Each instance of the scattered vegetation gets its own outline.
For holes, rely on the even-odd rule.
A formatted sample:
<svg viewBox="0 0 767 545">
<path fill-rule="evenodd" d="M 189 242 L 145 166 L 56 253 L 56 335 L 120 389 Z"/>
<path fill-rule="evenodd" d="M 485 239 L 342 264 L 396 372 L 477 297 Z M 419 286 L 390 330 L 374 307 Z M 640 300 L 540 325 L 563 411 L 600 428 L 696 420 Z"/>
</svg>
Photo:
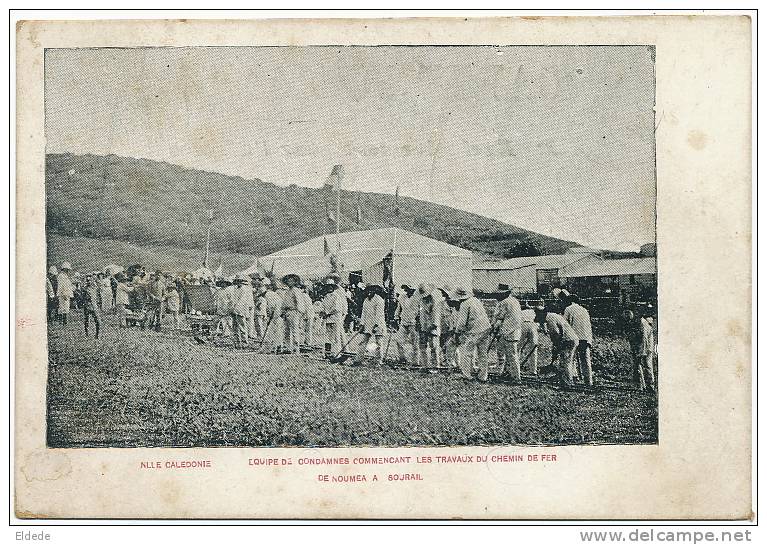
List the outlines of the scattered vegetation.
<svg viewBox="0 0 767 545">
<path fill-rule="evenodd" d="M 121 241 L 144 247 L 164 247 L 199 251 L 204 245 L 209 210 L 213 210 L 212 252 L 222 254 L 265 255 L 334 229 L 327 221 L 328 190 L 291 185 L 283 187 L 258 180 L 190 169 L 162 162 L 113 156 L 49 154 L 46 159 L 47 232 L 69 237 Z M 444 206 L 403 196 L 395 208 L 393 195 L 344 191 L 342 195 L 341 226 L 344 231 L 395 226 L 486 254 L 504 258 L 512 248 L 518 253 L 531 249 L 543 253 L 558 253 L 575 244 L 521 229 L 489 218 Z M 363 210 L 361 221 L 357 223 L 357 203 Z M 313 186 L 318 180 L 306 181 Z"/>
<path fill-rule="evenodd" d="M 115 328 L 111 316 L 99 341 L 84 336 L 77 316 L 66 329 L 56 323 L 49 328 L 48 445 L 52 447 L 93 446 L 276 446 L 546 444 L 601 443 L 653 443 L 657 441 L 657 405 L 654 397 L 628 389 L 605 388 L 592 393 L 562 390 L 549 384 L 466 384 L 454 374 L 425 375 L 409 370 L 367 366 L 352 368 L 294 356 L 276 356 L 234 351 L 228 346 L 197 345 L 187 336 Z M 620 338 L 596 339 L 595 364 L 604 369 L 597 374 L 604 385 L 624 385 L 631 378 L 627 344 Z M 543 345 L 541 364 L 550 358 L 549 346 Z"/>
</svg>

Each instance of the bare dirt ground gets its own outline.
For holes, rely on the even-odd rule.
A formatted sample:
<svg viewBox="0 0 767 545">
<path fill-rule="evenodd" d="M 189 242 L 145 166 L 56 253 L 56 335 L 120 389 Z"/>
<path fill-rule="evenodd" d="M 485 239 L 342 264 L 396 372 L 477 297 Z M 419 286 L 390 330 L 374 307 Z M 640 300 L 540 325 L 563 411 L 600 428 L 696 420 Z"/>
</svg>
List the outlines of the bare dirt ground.
<svg viewBox="0 0 767 545">
<path fill-rule="evenodd" d="M 626 443 L 657 443 L 658 434 L 657 398 L 633 389 L 628 344 L 614 336 L 599 336 L 595 341 L 594 361 L 601 387 L 592 391 L 564 390 L 552 383 L 527 379 L 521 386 L 496 381 L 485 384 L 463 382 L 456 373 L 427 374 L 404 368 L 340 365 L 294 355 L 266 355 L 251 351 L 235 351 L 229 346 L 198 345 L 188 334 L 116 328 L 116 317 L 107 315 L 100 340 L 84 336 L 80 315 L 73 311 L 68 327 L 53 323 L 49 328 L 48 443 L 50 447 L 107 446 L 320 446 L 373 445 L 377 446 Z M 551 350 L 544 339 L 539 364 L 548 364 Z"/>
</svg>

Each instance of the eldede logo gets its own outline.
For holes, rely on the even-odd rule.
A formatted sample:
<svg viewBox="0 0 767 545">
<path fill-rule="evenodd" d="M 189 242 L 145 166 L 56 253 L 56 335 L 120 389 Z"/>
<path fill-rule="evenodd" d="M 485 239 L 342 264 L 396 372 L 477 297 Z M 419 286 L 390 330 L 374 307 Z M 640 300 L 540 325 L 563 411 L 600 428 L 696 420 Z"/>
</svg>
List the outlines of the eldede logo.
<svg viewBox="0 0 767 545">
<path fill-rule="evenodd" d="M 50 541 L 51 537 L 49 533 L 42 531 L 37 532 L 37 531 L 26 530 L 28 531 L 19 531 L 15 532 L 15 537 L 16 541 Z"/>
</svg>

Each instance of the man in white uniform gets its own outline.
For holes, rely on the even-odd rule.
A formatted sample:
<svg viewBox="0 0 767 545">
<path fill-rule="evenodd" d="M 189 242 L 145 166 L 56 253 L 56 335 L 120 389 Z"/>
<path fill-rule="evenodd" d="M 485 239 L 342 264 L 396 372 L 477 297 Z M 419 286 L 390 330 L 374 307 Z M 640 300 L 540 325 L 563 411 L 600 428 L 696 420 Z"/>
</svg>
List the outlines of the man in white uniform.
<svg viewBox="0 0 767 545">
<path fill-rule="evenodd" d="M 508 285 L 500 284 L 498 288 L 500 295 L 497 309 L 492 327 L 499 344 L 499 349 L 503 354 L 505 363 L 501 374 L 515 382 L 519 382 L 521 378 L 518 346 L 521 334 L 521 306 L 519 302 L 511 293 Z"/>
<path fill-rule="evenodd" d="M 566 300 L 567 307 L 564 312 L 564 318 L 573 329 L 579 338 L 576 354 L 578 364 L 578 368 L 585 385 L 589 386 L 593 386 L 593 380 L 591 356 L 591 348 L 593 341 L 591 319 L 588 310 L 579 304 L 579 297 L 575 294 L 570 294 Z"/>
<path fill-rule="evenodd" d="M 325 341 L 324 345 L 326 358 L 332 355 L 338 355 L 342 347 L 342 338 L 344 314 L 344 310 L 346 307 L 346 297 L 344 292 L 338 284 L 340 278 L 335 275 L 330 275 L 325 279 L 326 293 L 323 298 L 323 307 L 320 315 L 325 324 Z"/>
<path fill-rule="evenodd" d="M 522 307 L 521 315 L 522 319 L 520 345 L 520 365 L 526 367 L 532 375 L 538 376 L 538 325 L 535 321 L 535 310 L 524 304 Z"/>
<path fill-rule="evenodd" d="M 453 298 L 461 302 L 456 320 L 456 335 L 459 352 L 459 363 L 464 380 L 473 380 L 472 368 L 473 369 L 474 352 L 476 348 L 479 367 L 477 379 L 482 382 L 487 382 L 489 373 L 488 353 L 490 341 L 491 324 L 484 306 L 480 300 L 471 295 L 465 288 L 457 287 Z"/>
<path fill-rule="evenodd" d="M 399 298 L 395 313 L 395 320 L 399 321 L 399 326 L 396 340 L 400 364 L 406 365 L 408 362 L 407 354 L 405 350 L 406 345 L 410 345 L 412 357 L 410 364 L 417 366 L 418 360 L 418 334 L 416 330 L 416 319 L 419 312 L 420 300 L 416 293 L 415 289 L 407 285 L 401 285 L 403 292 Z"/>
<path fill-rule="evenodd" d="M 305 301 L 302 293 L 298 286 L 302 283 L 299 276 L 294 274 L 288 274 L 281 279 L 287 287 L 283 300 L 282 313 L 287 331 L 288 343 L 288 351 L 294 353 L 300 353 L 301 339 L 301 333 L 303 329 L 302 319 L 305 312 Z"/>
<path fill-rule="evenodd" d="M 70 309 L 71 300 L 74 296 L 74 285 L 69 275 L 71 271 L 71 264 L 67 262 L 63 262 L 60 268 L 60 271 L 57 277 L 57 284 L 56 293 L 58 300 L 58 311 L 63 325 L 67 325 L 68 317 Z"/>
<path fill-rule="evenodd" d="M 231 304 L 230 314 L 232 321 L 234 347 L 238 349 L 247 347 L 248 343 L 248 330 L 247 323 L 248 317 L 253 315 L 254 302 L 252 289 L 249 278 L 239 273 L 234 279 L 233 287 L 229 293 Z"/>
<path fill-rule="evenodd" d="M 303 336 L 304 344 L 308 347 L 312 347 L 314 343 L 314 332 L 315 308 L 311 297 L 309 294 L 309 287 L 305 284 L 300 285 L 300 294 L 304 306 L 304 310 L 301 318 L 303 329 Z"/>
<path fill-rule="evenodd" d="M 436 373 L 441 364 L 441 350 L 440 343 L 442 300 L 441 293 L 431 284 L 426 283 L 419 286 L 419 297 L 420 301 L 418 329 L 419 336 L 420 364 L 428 373 Z"/>
<path fill-rule="evenodd" d="M 365 298 L 363 302 L 360 324 L 360 333 L 361 339 L 355 360 L 355 365 L 361 365 L 369 343 L 373 338 L 375 343 L 374 354 L 375 361 L 377 365 L 383 365 L 383 357 L 381 347 L 383 336 L 387 331 L 384 308 L 385 304 L 384 300 L 381 294 L 383 290 L 380 286 L 374 285 L 368 285 L 365 289 Z"/>
</svg>

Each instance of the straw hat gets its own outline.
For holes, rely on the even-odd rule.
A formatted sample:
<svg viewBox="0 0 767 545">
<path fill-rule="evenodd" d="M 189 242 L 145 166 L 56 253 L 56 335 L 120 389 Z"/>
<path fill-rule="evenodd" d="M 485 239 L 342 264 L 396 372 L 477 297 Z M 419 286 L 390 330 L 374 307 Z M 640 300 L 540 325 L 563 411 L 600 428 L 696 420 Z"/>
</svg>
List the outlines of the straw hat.
<svg viewBox="0 0 767 545">
<path fill-rule="evenodd" d="M 282 277 L 282 282 L 287 284 L 288 281 L 292 280 L 297 284 L 301 284 L 301 280 L 300 278 L 297 274 L 291 273 Z"/>
<path fill-rule="evenodd" d="M 61 265 L 61 269 L 62 271 L 67 270 L 71 270 L 72 268 L 71 264 L 70 263 L 65 261 Z"/>
<path fill-rule="evenodd" d="M 467 290 L 463 287 L 457 287 L 454 292 L 454 298 L 457 300 L 465 300 L 471 297 L 471 296 Z"/>
<path fill-rule="evenodd" d="M 58 271 L 56 267 L 55 266 L 51 266 L 48 271 L 49 274 L 53 275 L 57 275 L 58 273 Z"/>
</svg>

